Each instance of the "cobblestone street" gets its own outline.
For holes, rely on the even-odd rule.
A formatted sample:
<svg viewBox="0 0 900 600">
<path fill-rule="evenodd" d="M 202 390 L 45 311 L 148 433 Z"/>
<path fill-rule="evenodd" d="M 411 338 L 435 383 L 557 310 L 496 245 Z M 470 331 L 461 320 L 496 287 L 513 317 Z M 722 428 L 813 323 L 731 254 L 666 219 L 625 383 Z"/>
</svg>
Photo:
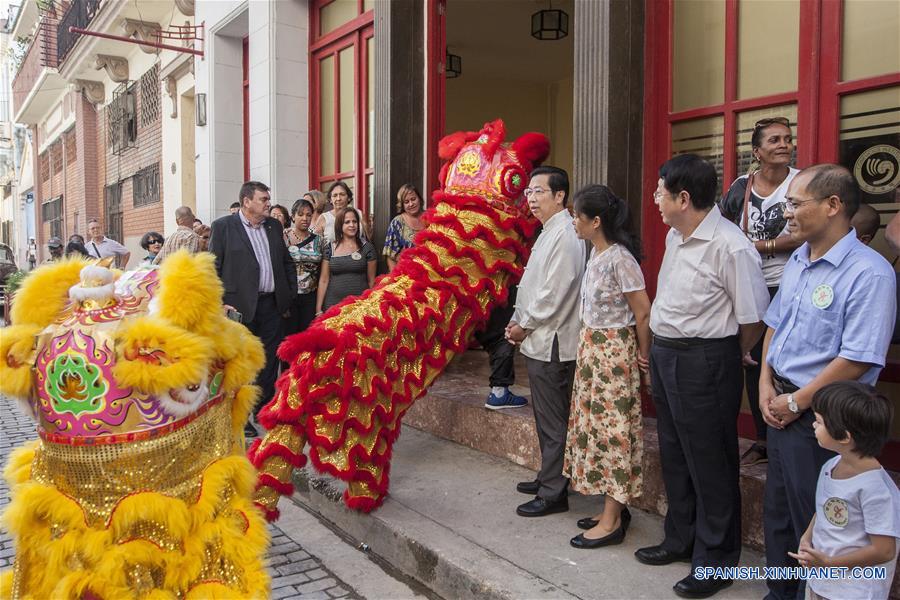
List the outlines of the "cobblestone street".
<svg viewBox="0 0 900 600">
<path fill-rule="evenodd" d="M 360 594 L 338 576 L 316 556 L 303 547 L 296 534 L 289 534 L 279 526 L 270 523 L 271 546 L 268 556 L 268 563 L 271 575 L 271 597 L 275 599 L 300 598 L 306 600 L 340 598 L 362 598 Z M 13 449 L 36 436 L 34 423 L 20 411 L 13 401 L 3 398 L 4 409 L 0 413 L 0 456 L 4 465 Z M 0 534 L 0 570 L 11 568 L 14 558 L 13 542 L 6 531 L 2 530 Z M 310 515 L 287 501 L 282 501 L 282 524 L 288 520 L 313 519 Z M 0 484 L 0 510 L 9 503 L 9 489 L 5 478 Z M 326 542 L 332 545 L 342 544 L 348 551 L 359 554 L 338 538 Z M 308 524 L 303 530 L 309 530 Z"/>
</svg>

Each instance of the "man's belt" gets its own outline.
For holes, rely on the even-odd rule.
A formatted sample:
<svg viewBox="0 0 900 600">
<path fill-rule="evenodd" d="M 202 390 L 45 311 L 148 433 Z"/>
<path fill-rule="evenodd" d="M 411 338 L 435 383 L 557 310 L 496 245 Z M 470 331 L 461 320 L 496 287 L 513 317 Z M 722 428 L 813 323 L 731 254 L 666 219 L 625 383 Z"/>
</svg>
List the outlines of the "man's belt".
<svg viewBox="0 0 900 600">
<path fill-rule="evenodd" d="M 722 338 L 699 338 L 695 337 L 683 338 L 670 338 L 653 334 L 653 342 L 663 347 L 678 349 L 684 349 L 703 346 L 729 344 L 733 343 L 737 341 L 737 336 L 730 336 Z"/>
</svg>

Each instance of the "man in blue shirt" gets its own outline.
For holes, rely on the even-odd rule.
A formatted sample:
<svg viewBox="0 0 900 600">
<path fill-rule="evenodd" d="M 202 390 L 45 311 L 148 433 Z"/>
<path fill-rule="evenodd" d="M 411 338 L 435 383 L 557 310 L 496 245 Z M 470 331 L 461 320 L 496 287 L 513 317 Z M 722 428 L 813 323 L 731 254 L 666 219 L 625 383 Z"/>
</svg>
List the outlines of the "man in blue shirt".
<svg viewBox="0 0 900 600">
<path fill-rule="evenodd" d="M 896 314 L 895 275 L 887 260 L 858 240 L 850 222 L 859 205 L 860 191 L 851 173 L 842 166 L 825 164 L 809 167 L 798 174 L 789 186 L 785 212 L 791 237 L 803 242 L 786 263 L 780 289 L 766 313 L 765 358 L 760 377 L 760 408 L 767 425 L 769 458 L 764 505 L 765 538 L 767 566 L 798 566 L 786 553 L 794 550 L 814 513 L 816 482 L 823 463 L 834 454 L 818 446 L 812 425 L 815 416 L 809 409 L 814 392 L 829 383 L 840 380 L 855 380 L 874 385 L 884 365 Z M 805 583 L 797 580 L 768 580 L 768 599 L 804 598 Z"/>
</svg>

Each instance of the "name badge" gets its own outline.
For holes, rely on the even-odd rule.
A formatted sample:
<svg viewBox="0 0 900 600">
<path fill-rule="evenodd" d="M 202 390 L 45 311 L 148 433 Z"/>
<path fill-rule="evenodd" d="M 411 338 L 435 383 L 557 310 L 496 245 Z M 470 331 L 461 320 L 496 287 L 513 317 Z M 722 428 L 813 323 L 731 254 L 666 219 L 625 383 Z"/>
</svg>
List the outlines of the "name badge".
<svg viewBox="0 0 900 600">
<path fill-rule="evenodd" d="M 834 299 L 834 292 L 832 286 L 823 283 L 815 288 L 812 294 L 812 302 L 815 307 L 821 309 L 826 309 L 831 305 Z"/>
<path fill-rule="evenodd" d="M 358 252 L 354 252 L 351 254 L 351 258 L 354 260 L 361 260 L 362 256 L 360 252 L 356 251 Z"/>
</svg>

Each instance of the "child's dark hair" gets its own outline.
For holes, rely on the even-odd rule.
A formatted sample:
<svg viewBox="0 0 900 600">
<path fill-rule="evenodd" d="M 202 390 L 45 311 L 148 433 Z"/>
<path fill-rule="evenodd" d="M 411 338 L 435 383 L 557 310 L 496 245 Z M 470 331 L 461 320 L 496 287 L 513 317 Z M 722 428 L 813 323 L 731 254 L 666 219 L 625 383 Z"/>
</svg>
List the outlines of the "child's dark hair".
<svg viewBox="0 0 900 600">
<path fill-rule="evenodd" d="M 819 414 L 830 436 L 836 440 L 845 439 L 848 433 L 852 436 L 855 452 L 862 457 L 876 457 L 890 437 L 893 414 L 893 407 L 889 400 L 872 386 L 853 381 L 839 381 L 824 386 L 815 393 L 812 400 L 812 409 Z"/>
<path fill-rule="evenodd" d="M 624 246 L 639 262 L 641 258 L 640 242 L 637 236 L 631 232 L 628 207 L 626 202 L 614 194 L 606 185 L 591 184 L 579 190 L 574 197 L 574 214 L 582 214 L 591 219 L 600 217 L 604 235 L 610 243 L 618 243 Z"/>
</svg>

